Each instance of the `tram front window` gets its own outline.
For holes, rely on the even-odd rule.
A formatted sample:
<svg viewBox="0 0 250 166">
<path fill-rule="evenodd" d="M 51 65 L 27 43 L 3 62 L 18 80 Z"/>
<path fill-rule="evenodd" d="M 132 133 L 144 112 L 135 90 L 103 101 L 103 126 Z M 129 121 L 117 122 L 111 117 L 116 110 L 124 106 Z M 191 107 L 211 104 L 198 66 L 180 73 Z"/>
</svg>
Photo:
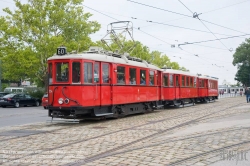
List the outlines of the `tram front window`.
<svg viewBox="0 0 250 166">
<path fill-rule="evenodd" d="M 75 83 L 80 83 L 80 62 L 73 62 L 72 65 L 72 82 Z"/>
<path fill-rule="evenodd" d="M 56 82 L 68 82 L 69 78 L 69 63 L 67 62 L 62 62 L 60 63 L 56 63 Z"/>
</svg>

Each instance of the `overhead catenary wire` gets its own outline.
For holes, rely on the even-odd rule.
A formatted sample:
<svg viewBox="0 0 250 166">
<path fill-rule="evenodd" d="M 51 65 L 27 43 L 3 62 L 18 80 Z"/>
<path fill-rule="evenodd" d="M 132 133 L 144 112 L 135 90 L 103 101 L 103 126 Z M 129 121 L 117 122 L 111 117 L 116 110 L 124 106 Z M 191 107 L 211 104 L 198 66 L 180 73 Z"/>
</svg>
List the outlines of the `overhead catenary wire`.
<svg viewBox="0 0 250 166">
<path fill-rule="evenodd" d="M 159 24 L 171 26 L 179 28 L 183 28 L 184 29 L 197 31 L 202 32 L 209 33 L 211 32 L 199 30 L 187 28 L 178 26 L 171 25 L 162 23 L 154 22 L 155 21 L 150 21 L 150 23 L 154 23 Z M 133 29 L 140 30 L 140 32 L 144 33 L 165 43 L 170 44 L 170 43 L 156 37 L 152 35 L 141 30 L 141 26 L 140 29 L 136 28 Z M 108 15 L 103 13 L 103 12 L 98 11 L 85 5 L 82 6 L 86 6 L 84 7 L 88 8 L 97 12 L 108 17 L 116 20 L 119 21 L 119 20 Z M 201 46 L 204 47 L 219 49 L 224 50 L 229 50 L 227 49 L 219 48 L 215 47 L 202 45 L 194 44 L 195 45 Z M 222 34 L 218 33 L 214 33 L 216 34 L 228 36 L 231 36 L 231 35 Z M 235 36 L 233 36 L 233 37 L 237 37 Z M 240 37 L 242 36 L 237 36 L 239 37 Z M 142 19 L 137 19 L 140 20 Z M 175 39 L 170 39 L 173 40 Z M 244 34 L 243 36 L 245 36 Z M 184 45 L 183 43 L 182 45 Z"/>
<path fill-rule="evenodd" d="M 165 40 L 159 39 L 159 38 L 147 33 L 143 31 L 139 28 L 133 28 L 135 29 L 154 38 L 165 43 L 169 44 L 171 44 L 164 41 Z M 179 49 L 180 49 L 185 52 L 187 53 L 184 55 L 187 55 L 195 57 L 195 56 L 200 59 L 200 57 L 196 55 L 198 54 L 194 54 L 185 50 L 184 49 L 179 47 Z M 103 14 L 103 13 L 96 10 L 92 8 L 88 7 L 88 8 L 93 10 L 108 17 L 116 20 L 119 21 L 118 19 L 108 16 L 110 15 Z M 206 65 L 210 65 L 212 64 L 208 62 L 204 60 L 206 58 L 201 58 L 201 60 L 205 61 L 205 62 L 209 64 Z M 183 53 L 179 53 L 171 51 L 167 51 L 170 52 L 172 52 L 178 54 L 185 54 Z M 187 59 L 185 58 L 179 58 L 182 59 Z M 200 46 L 202 46 L 201 44 Z"/>
<path fill-rule="evenodd" d="M 104 11 L 101 12 L 101 11 L 94 10 L 94 9 L 89 7 L 85 5 L 82 6 L 85 6 L 87 8 L 92 9 L 95 11 L 99 12 L 99 13 L 104 14 L 103 12 L 108 13 L 115 15 L 116 15 L 129 18 L 137 20 L 144 21 L 148 22 L 152 24 L 164 25 L 178 28 L 183 29 L 195 31 L 205 33 L 210 33 L 212 32 L 202 30 L 194 29 L 186 27 L 178 26 L 164 23 L 160 22 L 153 21 L 151 20 L 147 20 L 136 17 L 130 16 L 126 16 L 118 14 L 108 12 Z M 213 32 L 215 34 L 227 36 L 233 36 L 231 35 L 225 34 Z M 167 22 L 181 19 L 186 18 L 184 17 L 181 18 L 172 20 L 167 21 Z M 140 26 L 140 28 L 142 28 L 150 26 L 150 25 L 146 26 Z M 109 17 L 114 19 L 114 18 L 109 16 Z M 108 16 L 107 14 L 106 16 Z M 115 20 L 117 20 L 116 18 Z"/>
<path fill-rule="evenodd" d="M 204 14 L 212 12 L 223 9 L 233 6 L 237 5 L 242 3 L 249 2 L 250 0 L 245 0 L 247 1 L 244 1 L 230 5 L 223 7 L 211 10 L 210 11 L 202 12 L 202 14 Z"/>
<path fill-rule="evenodd" d="M 250 35 L 250 34 L 246 34 L 244 35 L 233 36 L 229 37 L 216 39 L 207 40 L 195 42 L 187 42 L 182 44 L 178 44 L 181 45 L 179 46 L 184 45 L 192 44 L 201 43 L 213 41 L 227 39 L 233 38 L 241 36 L 246 36 Z"/>
<path fill-rule="evenodd" d="M 137 2 L 131 0 L 127 0 L 127 1 L 141 5 L 156 9 L 168 12 L 175 14 L 180 15 L 191 18 L 195 18 L 192 16 L 188 15 L 172 11 L 168 10 L 153 6 Z M 245 34 L 247 33 L 243 32 L 236 30 L 223 26 L 222 26 L 218 24 L 212 23 L 212 22 L 201 19 L 203 21 L 211 24 L 225 28 L 233 31 L 239 32 Z"/>
<path fill-rule="evenodd" d="M 203 22 L 199 17 L 199 16 L 197 13 L 196 16 L 194 12 L 193 17 L 196 18 L 208 29 L 219 42 L 226 48 L 231 52 L 232 50 L 227 48 L 227 46 L 219 39 L 217 37 Z M 185 9 L 186 8 L 192 13 L 193 13 L 185 4 L 180 1 L 182 0 L 178 0 L 184 7 L 185 5 Z"/>
</svg>

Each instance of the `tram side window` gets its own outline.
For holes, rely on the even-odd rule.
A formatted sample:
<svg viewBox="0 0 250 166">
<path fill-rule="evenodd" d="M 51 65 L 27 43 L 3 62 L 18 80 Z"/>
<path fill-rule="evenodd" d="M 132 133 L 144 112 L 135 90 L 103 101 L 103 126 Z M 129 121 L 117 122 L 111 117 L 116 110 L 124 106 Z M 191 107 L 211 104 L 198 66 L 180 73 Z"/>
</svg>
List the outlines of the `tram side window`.
<svg viewBox="0 0 250 166">
<path fill-rule="evenodd" d="M 109 69 L 109 64 L 102 64 L 102 77 L 103 83 L 109 83 L 109 72 L 110 74 Z"/>
<path fill-rule="evenodd" d="M 170 86 L 174 86 L 174 83 L 173 76 L 174 75 L 170 74 L 169 77 Z"/>
<path fill-rule="evenodd" d="M 73 62 L 72 67 L 72 82 L 75 83 L 80 83 L 80 62 Z"/>
<path fill-rule="evenodd" d="M 99 83 L 99 63 L 95 63 L 94 66 L 94 81 L 95 83 Z"/>
<path fill-rule="evenodd" d="M 117 84 L 125 84 L 125 67 L 119 66 L 117 66 Z"/>
<path fill-rule="evenodd" d="M 201 87 L 205 87 L 204 84 L 204 80 L 201 80 Z"/>
<path fill-rule="evenodd" d="M 56 81 L 59 82 L 68 82 L 69 78 L 69 63 L 61 62 L 63 63 L 56 63 Z"/>
<path fill-rule="evenodd" d="M 176 76 L 176 85 L 178 88 L 179 84 L 179 76 Z"/>
<path fill-rule="evenodd" d="M 182 85 L 184 88 L 185 84 L 185 76 L 182 76 Z"/>
<path fill-rule="evenodd" d="M 164 74 L 163 79 L 163 84 L 164 86 L 168 86 L 168 75 L 166 74 Z"/>
<path fill-rule="evenodd" d="M 196 87 L 196 83 L 197 79 L 195 76 L 194 81 L 194 87 Z"/>
<path fill-rule="evenodd" d="M 154 85 L 154 71 L 150 71 L 149 74 L 149 79 L 150 77 L 149 81 L 149 85 L 152 85 L 150 86 Z"/>
<path fill-rule="evenodd" d="M 129 68 L 129 79 L 130 77 L 129 81 L 131 85 L 136 85 L 136 68 Z"/>
<path fill-rule="evenodd" d="M 52 69 L 52 63 L 49 63 L 49 68 L 48 66 L 49 70 L 48 69 L 49 73 L 48 71 L 49 76 L 49 84 L 52 84 L 52 72 L 53 74 Z"/>
<path fill-rule="evenodd" d="M 140 70 L 140 85 L 146 85 L 146 70 Z"/>
<path fill-rule="evenodd" d="M 84 62 L 84 83 L 92 83 L 93 81 L 93 64 L 90 62 Z"/>
<path fill-rule="evenodd" d="M 186 76 L 186 86 L 189 87 L 189 77 Z"/>
<path fill-rule="evenodd" d="M 190 86 L 193 87 L 193 77 L 190 77 Z"/>
</svg>

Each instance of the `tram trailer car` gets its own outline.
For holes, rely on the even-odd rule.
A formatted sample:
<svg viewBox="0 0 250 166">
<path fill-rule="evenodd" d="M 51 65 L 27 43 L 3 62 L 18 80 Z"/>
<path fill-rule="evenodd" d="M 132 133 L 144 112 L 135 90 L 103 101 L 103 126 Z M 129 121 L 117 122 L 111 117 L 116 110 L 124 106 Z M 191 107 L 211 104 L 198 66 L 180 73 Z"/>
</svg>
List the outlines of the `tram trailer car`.
<svg viewBox="0 0 250 166">
<path fill-rule="evenodd" d="M 178 105 L 182 104 L 213 100 L 218 98 L 218 80 L 215 78 L 198 76 L 187 72 L 169 69 L 161 69 L 145 61 L 138 58 L 131 57 L 127 54 L 122 55 L 104 51 L 98 47 L 90 47 L 89 51 L 81 53 L 75 53 L 67 54 L 65 48 L 58 48 L 57 54 L 48 59 L 49 86 L 48 87 L 48 116 L 55 118 L 76 119 L 83 119 L 87 117 L 118 117 L 131 114 L 142 113 L 169 105 Z"/>
</svg>

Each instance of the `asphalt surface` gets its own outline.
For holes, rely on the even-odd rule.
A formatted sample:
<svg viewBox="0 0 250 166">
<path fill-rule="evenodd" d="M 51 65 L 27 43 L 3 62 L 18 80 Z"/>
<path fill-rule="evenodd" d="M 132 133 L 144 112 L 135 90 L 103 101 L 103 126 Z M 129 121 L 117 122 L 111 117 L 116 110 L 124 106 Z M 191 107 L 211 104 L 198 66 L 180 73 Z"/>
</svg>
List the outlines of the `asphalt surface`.
<svg viewBox="0 0 250 166">
<path fill-rule="evenodd" d="M 0 107 L 0 127 L 14 126 L 40 122 L 46 122 L 46 120 L 49 120 L 52 119 L 47 116 L 47 110 L 45 109 L 41 106 L 37 107 L 22 107 L 16 108 L 10 107 L 4 108 Z"/>
</svg>

